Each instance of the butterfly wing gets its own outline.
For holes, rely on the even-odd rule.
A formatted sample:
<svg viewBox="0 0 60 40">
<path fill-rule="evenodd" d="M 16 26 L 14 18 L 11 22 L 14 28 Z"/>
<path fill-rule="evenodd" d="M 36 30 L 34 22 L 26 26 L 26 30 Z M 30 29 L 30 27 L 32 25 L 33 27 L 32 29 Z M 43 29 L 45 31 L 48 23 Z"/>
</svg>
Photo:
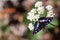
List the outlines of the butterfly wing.
<svg viewBox="0 0 60 40">
<path fill-rule="evenodd" d="M 33 34 L 36 34 L 38 32 L 45 26 L 51 22 L 53 18 L 51 17 L 41 17 L 41 19 L 40 17 L 36 23 L 35 21 L 34 28 Z"/>
</svg>

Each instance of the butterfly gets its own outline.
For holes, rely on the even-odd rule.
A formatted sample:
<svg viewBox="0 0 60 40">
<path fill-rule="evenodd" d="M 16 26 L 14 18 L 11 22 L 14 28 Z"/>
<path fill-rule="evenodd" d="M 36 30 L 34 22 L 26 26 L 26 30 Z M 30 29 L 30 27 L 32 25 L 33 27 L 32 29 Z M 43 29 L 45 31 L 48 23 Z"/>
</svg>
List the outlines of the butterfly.
<svg viewBox="0 0 60 40">
<path fill-rule="evenodd" d="M 36 34 L 38 32 L 44 27 L 52 21 L 53 17 L 41 17 L 38 19 L 39 20 L 35 22 L 34 27 L 33 34 Z"/>
</svg>

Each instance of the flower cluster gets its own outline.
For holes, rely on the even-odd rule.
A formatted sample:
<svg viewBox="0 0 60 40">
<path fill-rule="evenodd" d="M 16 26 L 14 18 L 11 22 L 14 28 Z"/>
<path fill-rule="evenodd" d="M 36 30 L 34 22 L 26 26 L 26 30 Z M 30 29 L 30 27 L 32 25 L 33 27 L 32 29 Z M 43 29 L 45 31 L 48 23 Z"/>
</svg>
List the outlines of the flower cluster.
<svg viewBox="0 0 60 40">
<path fill-rule="evenodd" d="M 38 1 L 35 5 L 35 9 L 34 7 L 28 14 L 27 19 L 29 19 L 31 21 L 36 21 L 40 16 L 40 14 L 43 14 L 44 10 L 44 6 L 42 5 L 42 1 Z"/>
<path fill-rule="evenodd" d="M 43 6 L 43 2 L 42 1 L 38 1 L 37 3 L 36 1 L 34 8 L 29 12 L 28 12 L 27 16 L 28 14 L 27 19 L 33 22 L 35 22 L 39 19 L 42 14 L 46 14 L 44 13 L 46 8 L 47 12 L 45 13 L 47 13 L 46 17 L 54 17 L 55 14 L 53 12 L 53 7 L 51 5 L 47 5 L 46 7 Z M 32 30 L 33 30 L 34 26 L 33 27 L 33 23 L 30 23 L 28 26 L 29 29 Z"/>
<path fill-rule="evenodd" d="M 46 18 L 47 17 L 54 17 L 54 15 L 55 15 L 53 11 L 53 7 L 51 5 L 47 5 L 49 6 L 46 6 L 47 11 L 48 10 Z"/>
</svg>

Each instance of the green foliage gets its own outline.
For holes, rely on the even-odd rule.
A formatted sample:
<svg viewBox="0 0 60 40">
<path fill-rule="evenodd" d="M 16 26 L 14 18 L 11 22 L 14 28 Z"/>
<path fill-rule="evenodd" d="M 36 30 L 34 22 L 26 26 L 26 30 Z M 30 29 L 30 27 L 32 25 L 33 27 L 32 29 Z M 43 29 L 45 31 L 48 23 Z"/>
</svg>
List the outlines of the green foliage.
<svg viewBox="0 0 60 40">
<path fill-rule="evenodd" d="M 34 35 L 33 36 L 32 31 L 28 30 L 27 37 L 28 38 L 30 39 L 28 40 L 39 40 L 39 39 L 44 33 L 44 31 L 42 30 L 36 34 Z"/>
<path fill-rule="evenodd" d="M 51 22 L 51 24 L 49 24 L 48 23 L 47 28 L 52 28 L 56 27 L 58 25 L 58 21 L 55 17 Z M 56 25 L 56 26 L 52 26 L 55 25 Z M 52 23 L 53 25 L 51 25 Z"/>
</svg>

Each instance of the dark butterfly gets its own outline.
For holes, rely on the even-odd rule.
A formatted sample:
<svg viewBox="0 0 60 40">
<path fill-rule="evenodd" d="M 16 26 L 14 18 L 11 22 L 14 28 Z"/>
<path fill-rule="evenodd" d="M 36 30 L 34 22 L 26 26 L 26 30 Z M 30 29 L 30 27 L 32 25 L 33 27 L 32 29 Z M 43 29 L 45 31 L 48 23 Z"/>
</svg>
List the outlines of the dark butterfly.
<svg viewBox="0 0 60 40">
<path fill-rule="evenodd" d="M 45 26 L 51 22 L 53 18 L 51 17 L 42 17 L 37 20 L 39 21 L 36 21 L 34 25 L 34 29 L 33 34 L 36 34 L 38 32 Z"/>
</svg>

